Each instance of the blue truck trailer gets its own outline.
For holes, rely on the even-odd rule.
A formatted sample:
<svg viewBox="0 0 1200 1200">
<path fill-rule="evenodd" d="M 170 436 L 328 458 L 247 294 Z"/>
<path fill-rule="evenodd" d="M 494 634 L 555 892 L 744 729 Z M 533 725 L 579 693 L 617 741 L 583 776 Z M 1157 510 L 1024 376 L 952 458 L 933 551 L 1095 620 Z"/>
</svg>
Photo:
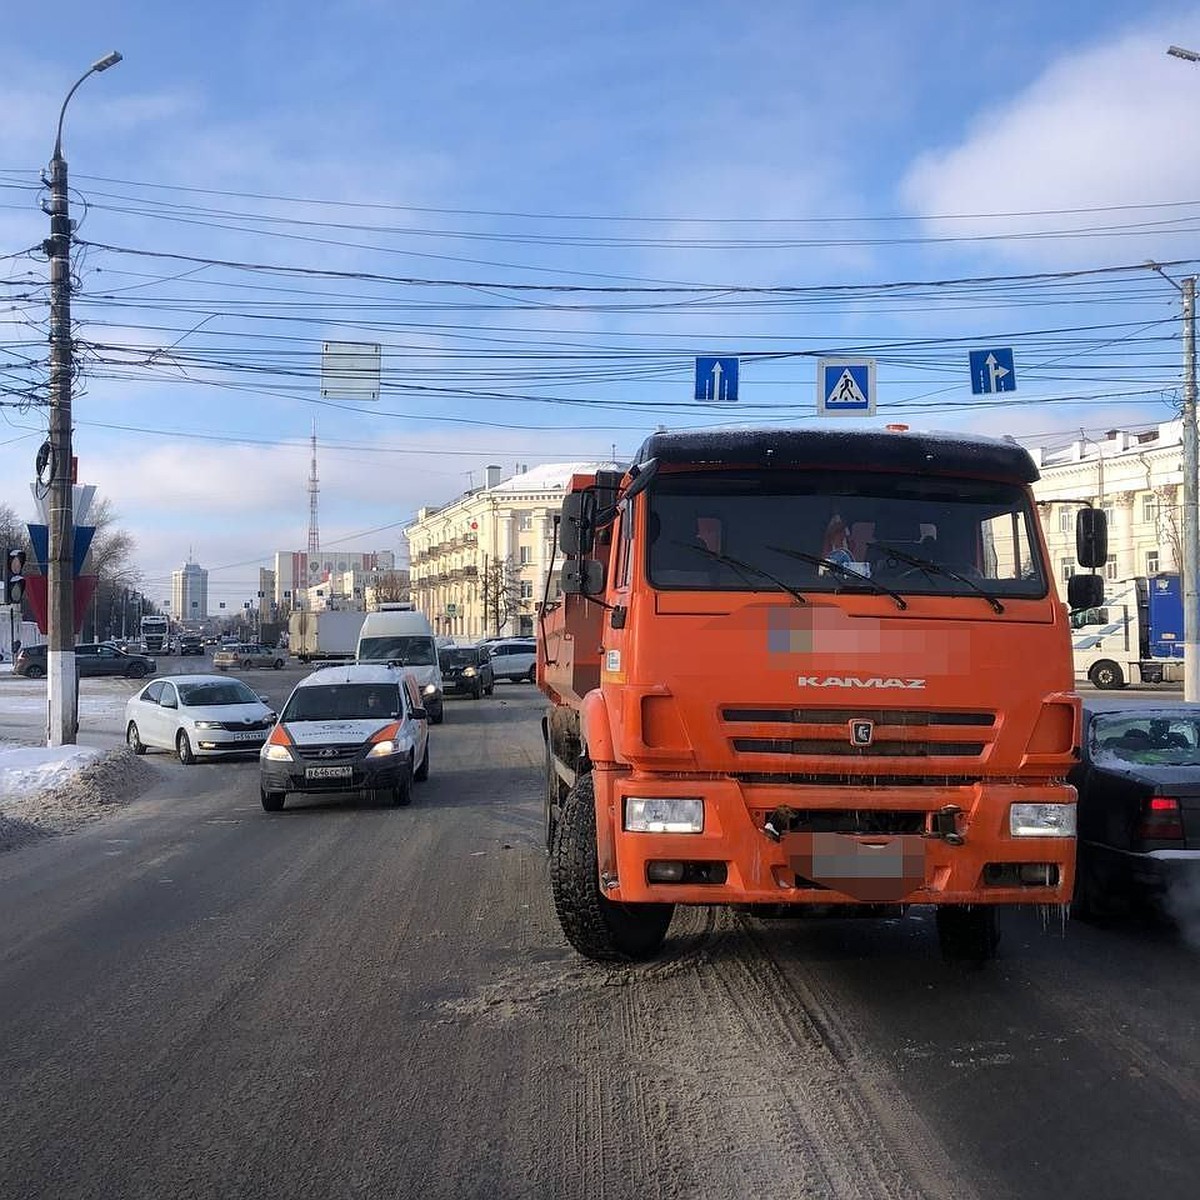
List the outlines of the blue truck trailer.
<svg viewBox="0 0 1200 1200">
<path fill-rule="evenodd" d="M 1182 683 L 1184 674 L 1182 582 L 1177 572 L 1107 582 L 1104 604 L 1072 615 L 1075 673 L 1077 681 L 1086 679 L 1101 689 L 1121 688 L 1131 683 Z"/>
</svg>

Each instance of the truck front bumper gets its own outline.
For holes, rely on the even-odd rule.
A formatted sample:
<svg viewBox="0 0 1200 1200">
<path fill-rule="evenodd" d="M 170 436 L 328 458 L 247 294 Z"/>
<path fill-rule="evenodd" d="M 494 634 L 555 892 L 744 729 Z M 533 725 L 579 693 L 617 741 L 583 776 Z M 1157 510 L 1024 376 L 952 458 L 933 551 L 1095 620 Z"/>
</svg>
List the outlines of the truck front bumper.
<svg viewBox="0 0 1200 1200">
<path fill-rule="evenodd" d="M 728 777 L 660 778 L 595 771 L 600 879 L 605 896 L 614 901 L 701 904 L 757 903 L 810 905 L 915 904 L 1066 904 L 1074 884 L 1075 840 L 1073 836 L 1012 836 L 1009 815 L 1012 803 L 1075 804 L 1075 790 L 1067 784 L 978 783 L 966 786 L 870 788 L 779 784 L 746 785 Z M 703 828 L 695 833 L 633 832 L 622 827 L 627 797 L 702 798 Z M 788 826 L 773 834 L 763 827 L 779 812 L 793 813 Z"/>
</svg>

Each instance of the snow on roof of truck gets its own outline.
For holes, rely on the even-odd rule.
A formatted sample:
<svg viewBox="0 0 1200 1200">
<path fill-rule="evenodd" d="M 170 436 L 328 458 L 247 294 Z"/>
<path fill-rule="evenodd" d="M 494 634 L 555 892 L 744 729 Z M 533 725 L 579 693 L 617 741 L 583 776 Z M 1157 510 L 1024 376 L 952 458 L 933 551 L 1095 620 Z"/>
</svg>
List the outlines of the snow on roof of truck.
<svg viewBox="0 0 1200 1200">
<path fill-rule="evenodd" d="M 654 433 L 645 439 L 634 460 L 639 463 L 654 458 L 661 463 L 686 464 L 710 463 L 843 469 L 868 468 L 942 474 L 1031 483 L 1041 478 L 1029 451 L 1012 440 L 955 433 L 896 431 L 812 425 L 804 428 L 748 428 Z"/>
</svg>

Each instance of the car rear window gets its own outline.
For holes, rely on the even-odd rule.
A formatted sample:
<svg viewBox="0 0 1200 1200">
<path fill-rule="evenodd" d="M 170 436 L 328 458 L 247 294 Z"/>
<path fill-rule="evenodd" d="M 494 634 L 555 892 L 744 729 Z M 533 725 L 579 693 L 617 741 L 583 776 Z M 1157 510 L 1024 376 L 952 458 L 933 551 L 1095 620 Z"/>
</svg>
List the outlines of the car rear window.
<svg viewBox="0 0 1200 1200">
<path fill-rule="evenodd" d="M 474 648 L 455 648 L 451 649 L 444 649 L 439 652 L 439 662 L 444 667 L 451 667 L 477 665 L 480 661 L 480 652 Z"/>
<path fill-rule="evenodd" d="M 396 718 L 401 715 L 399 689 L 395 684 L 333 684 L 297 688 L 285 706 L 281 721 L 350 720 L 388 717 Z"/>
<path fill-rule="evenodd" d="M 1092 734 L 1093 758 L 1101 765 L 1105 759 L 1115 759 L 1122 763 L 1141 765 L 1194 765 L 1200 763 L 1200 717 L 1187 713 L 1135 713 L 1098 717 L 1093 721 Z"/>
</svg>

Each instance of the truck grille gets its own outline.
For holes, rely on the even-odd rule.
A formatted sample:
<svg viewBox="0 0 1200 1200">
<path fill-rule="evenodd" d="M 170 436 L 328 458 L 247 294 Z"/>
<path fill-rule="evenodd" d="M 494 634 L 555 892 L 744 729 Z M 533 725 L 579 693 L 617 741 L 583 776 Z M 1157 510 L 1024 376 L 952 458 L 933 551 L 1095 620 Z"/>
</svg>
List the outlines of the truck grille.
<svg viewBox="0 0 1200 1200">
<path fill-rule="evenodd" d="M 981 759 L 994 738 L 996 718 L 993 712 L 911 709 L 849 708 L 803 708 L 756 705 L 722 708 L 721 715 L 731 747 L 737 754 L 844 759 Z M 859 721 L 871 723 L 869 744 L 855 744 L 850 738 L 850 724 Z"/>
</svg>

